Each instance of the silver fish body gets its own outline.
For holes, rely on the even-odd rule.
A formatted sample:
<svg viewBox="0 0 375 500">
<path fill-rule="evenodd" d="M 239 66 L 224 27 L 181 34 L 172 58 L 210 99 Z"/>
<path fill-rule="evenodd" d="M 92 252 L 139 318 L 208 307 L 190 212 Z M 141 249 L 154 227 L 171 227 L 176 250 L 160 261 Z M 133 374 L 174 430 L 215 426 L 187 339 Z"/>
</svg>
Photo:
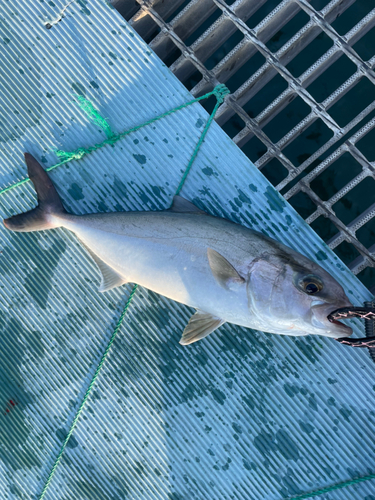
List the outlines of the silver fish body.
<svg viewBox="0 0 375 500">
<path fill-rule="evenodd" d="M 306 326 L 298 308 L 293 318 L 293 300 L 301 300 L 299 289 L 287 287 L 284 279 L 299 271 L 299 267 L 306 267 L 306 274 L 317 274 L 330 283 L 331 290 L 335 292 L 334 302 L 329 303 L 326 316 L 335 309 L 347 306 L 349 302 L 342 289 L 326 271 L 302 255 L 260 233 L 223 219 L 195 212 L 187 213 L 165 211 L 161 212 L 141 212 L 52 217 L 52 225 L 62 226 L 70 230 L 105 263 L 123 277 L 125 282 L 134 282 L 162 295 L 215 316 L 227 322 L 272 333 L 292 335 L 305 335 L 309 333 L 317 333 L 314 325 Z M 213 249 L 225 258 L 245 281 L 224 286 L 216 280 L 209 263 L 206 249 Z M 324 331 L 317 326 L 320 334 L 338 337 L 348 333 L 346 326 L 342 329 L 326 320 Z M 326 301 L 314 300 L 321 303 L 311 307 L 326 306 Z M 279 310 L 279 317 L 275 318 L 275 312 Z M 287 312 L 287 322 L 283 321 Z"/>
<path fill-rule="evenodd" d="M 167 297 L 197 309 L 185 330 L 181 343 L 186 344 L 203 338 L 225 322 L 277 334 L 296 335 L 318 334 L 336 338 L 351 335 L 351 329 L 340 323 L 330 323 L 327 318 L 329 313 L 339 308 L 351 305 L 342 288 L 321 266 L 284 245 L 260 233 L 224 219 L 208 215 L 183 198 L 177 197 L 171 210 L 156 212 L 133 212 L 78 215 L 68 214 L 51 194 L 51 187 L 31 220 L 23 221 L 32 211 L 3 221 L 8 229 L 24 231 L 63 227 L 75 233 L 94 259 L 102 273 L 101 292 L 127 282 L 136 283 Z M 41 201 L 43 196 L 40 178 L 46 173 L 36 170 L 40 177 L 32 179 Z M 17 220 L 22 218 L 22 228 Z"/>
</svg>

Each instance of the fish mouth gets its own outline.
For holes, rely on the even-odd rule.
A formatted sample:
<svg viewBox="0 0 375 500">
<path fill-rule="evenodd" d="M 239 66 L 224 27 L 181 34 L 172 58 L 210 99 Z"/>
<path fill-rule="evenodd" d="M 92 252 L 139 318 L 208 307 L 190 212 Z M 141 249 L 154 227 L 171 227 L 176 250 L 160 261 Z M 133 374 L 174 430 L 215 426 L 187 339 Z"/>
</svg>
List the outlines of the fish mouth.
<svg viewBox="0 0 375 500">
<path fill-rule="evenodd" d="M 351 336 L 353 332 L 352 328 L 341 322 L 335 319 L 328 319 L 328 316 L 340 308 L 336 307 L 332 310 L 332 305 L 318 303 L 312 308 L 313 312 L 313 318 L 312 322 L 314 326 L 325 331 L 321 334 L 332 338 L 340 338 L 347 337 Z M 347 303 L 341 307 L 350 307 L 348 303 Z"/>
<path fill-rule="evenodd" d="M 335 333 L 334 337 L 337 338 L 349 337 L 353 332 L 352 328 L 337 320 L 328 320 L 331 324 L 335 325 L 338 327 L 337 332 L 338 333 L 334 332 Z"/>
</svg>

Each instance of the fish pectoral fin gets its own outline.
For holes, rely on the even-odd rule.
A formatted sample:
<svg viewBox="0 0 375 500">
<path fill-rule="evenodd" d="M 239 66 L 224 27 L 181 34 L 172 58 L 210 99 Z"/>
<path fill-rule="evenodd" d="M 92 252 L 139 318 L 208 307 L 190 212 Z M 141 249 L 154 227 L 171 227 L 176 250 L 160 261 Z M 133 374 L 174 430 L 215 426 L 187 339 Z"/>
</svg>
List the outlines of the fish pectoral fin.
<svg viewBox="0 0 375 500">
<path fill-rule="evenodd" d="M 227 289 L 231 288 L 236 285 L 245 283 L 245 279 L 241 277 L 234 267 L 229 263 L 227 259 L 213 249 L 207 248 L 207 253 L 209 264 L 212 272 L 216 280 L 222 287 Z"/>
<path fill-rule="evenodd" d="M 182 345 L 187 345 L 197 341 L 205 337 L 222 325 L 225 321 L 208 313 L 198 310 L 191 318 L 189 322 L 184 330 L 183 334 L 179 343 Z"/>
<path fill-rule="evenodd" d="M 98 292 L 105 292 L 114 288 L 122 285 L 128 282 L 126 279 L 115 271 L 96 255 L 86 244 L 79 240 L 82 245 L 88 252 L 91 256 L 97 265 L 101 273 L 101 283 Z"/>
<path fill-rule="evenodd" d="M 195 213 L 203 215 L 208 215 L 207 213 L 197 207 L 192 203 L 189 201 L 178 195 L 173 196 L 173 203 L 171 208 L 170 209 L 171 211 L 181 213 Z"/>
</svg>

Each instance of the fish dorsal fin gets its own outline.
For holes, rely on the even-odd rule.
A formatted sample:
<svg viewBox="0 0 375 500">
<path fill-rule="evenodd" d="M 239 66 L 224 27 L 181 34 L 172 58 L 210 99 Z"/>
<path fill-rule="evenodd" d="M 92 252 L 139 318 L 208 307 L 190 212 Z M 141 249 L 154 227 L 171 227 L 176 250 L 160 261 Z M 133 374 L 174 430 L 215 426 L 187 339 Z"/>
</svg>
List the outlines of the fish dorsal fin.
<svg viewBox="0 0 375 500">
<path fill-rule="evenodd" d="M 120 275 L 103 261 L 84 243 L 80 240 L 81 243 L 91 256 L 97 265 L 101 273 L 101 283 L 98 292 L 105 292 L 114 288 L 122 285 L 128 282 L 126 279 Z"/>
<path fill-rule="evenodd" d="M 172 206 L 170 210 L 174 212 L 185 213 L 195 213 L 205 215 L 207 215 L 207 213 L 201 210 L 192 203 L 189 201 L 178 195 L 177 195 L 173 197 L 173 202 Z"/>
<path fill-rule="evenodd" d="M 224 323 L 225 321 L 208 313 L 201 311 L 197 310 L 197 312 L 192 316 L 184 330 L 182 337 L 179 343 L 182 345 L 187 345 L 197 341 L 205 337 L 211 333 Z"/>
<path fill-rule="evenodd" d="M 218 252 L 208 247 L 207 253 L 209 264 L 212 272 L 217 282 L 224 288 L 228 289 L 236 285 L 244 283 L 245 279 L 239 275 L 235 268 Z"/>
</svg>

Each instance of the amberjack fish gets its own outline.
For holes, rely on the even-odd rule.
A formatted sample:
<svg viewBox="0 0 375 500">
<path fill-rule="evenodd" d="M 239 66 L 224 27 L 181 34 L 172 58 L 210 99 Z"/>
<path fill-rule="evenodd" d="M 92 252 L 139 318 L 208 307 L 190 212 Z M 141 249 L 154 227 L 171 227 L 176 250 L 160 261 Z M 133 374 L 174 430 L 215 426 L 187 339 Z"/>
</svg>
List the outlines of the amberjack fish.
<svg viewBox="0 0 375 500">
<path fill-rule="evenodd" d="M 260 233 L 225 219 L 209 215 L 182 197 L 175 196 L 171 209 L 159 211 L 100 213 L 81 215 L 70 214 L 66 211 L 48 175 L 32 155 L 24 153 L 29 176 L 35 187 L 39 205 L 31 211 L 5 219 L 4 224 L 7 229 L 20 232 L 37 231 L 63 227 L 74 233 L 97 265 L 101 273 L 100 293 L 129 282 L 136 283 L 155 292 L 196 309 L 184 331 L 180 343 L 186 345 L 205 337 L 226 322 L 271 333 L 295 336 L 316 335 L 338 338 L 350 336 L 353 329 L 337 321 L 331 322 L 326 318 L 333 310 L 352 306 L 340 284 L 318 264 L 286 246 Z"/>
</svg>

